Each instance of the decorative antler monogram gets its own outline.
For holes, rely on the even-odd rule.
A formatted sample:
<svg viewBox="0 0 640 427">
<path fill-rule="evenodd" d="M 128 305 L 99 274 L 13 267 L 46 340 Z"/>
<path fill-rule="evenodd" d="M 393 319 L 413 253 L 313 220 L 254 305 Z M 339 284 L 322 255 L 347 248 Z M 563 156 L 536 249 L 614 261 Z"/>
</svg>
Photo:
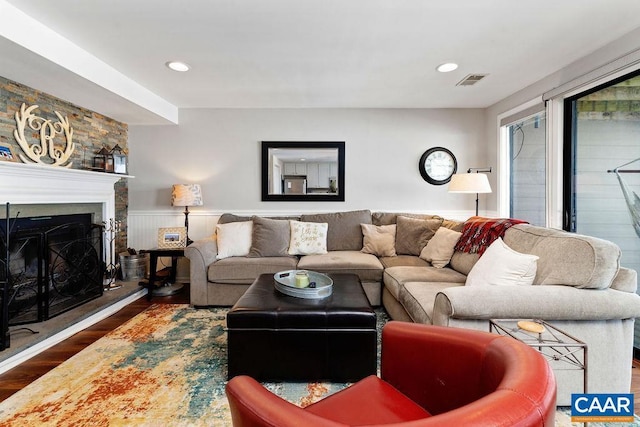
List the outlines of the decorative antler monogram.
<svg viewBox="0 0 640 427">
<path fill-rule="evenodd" d="M 60 121 L 56 122 L 34 115 L 32 111 L 38 108 L 38 104 L 28 107 L 23 103 L 19 111 L 15 113 L 16 127 L 13 135 L 25 154 L 20 153 L 19 156 L 23 163 L 36 163 L 47 164 L 55 166 L 70 167 L 73 162 L 66 163 L 74 151 L 75 145 L 72 141 L 73 134 L 73 130 L 70 126 L 68 118 L 62 116 L 59 112 L 55 111 L 54 112 Z M 40 132 L 40 144 L 35 143 L 31 145 L 27 142 L 25 135 L 25 127 L 28 125 L 30 129 Z M 55 135 L 64 133 L 66 144 L 63 150 L 54 144 Z"/>
</svg>

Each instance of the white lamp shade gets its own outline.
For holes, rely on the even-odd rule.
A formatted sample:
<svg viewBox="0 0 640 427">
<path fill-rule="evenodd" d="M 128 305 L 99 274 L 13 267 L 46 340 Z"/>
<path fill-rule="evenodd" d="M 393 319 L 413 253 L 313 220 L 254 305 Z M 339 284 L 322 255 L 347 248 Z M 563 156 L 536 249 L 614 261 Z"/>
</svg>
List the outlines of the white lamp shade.
<svg viewBox="0 0 640 427">
<path fill-rule="evenodd" d="M 492 191 L 487 175 L 480 173 L 465 173 L 463 174 L 454 174 L 449 182 L 448 191 L 450 193 L 491 193 Z"/>
<path fill-rule="evenodd" d="M 171 206 L 203 206 L 203 201 L 201 187 L 199 184 L 177 184 L 172 186 L 172 195 Z"/>
</svg>

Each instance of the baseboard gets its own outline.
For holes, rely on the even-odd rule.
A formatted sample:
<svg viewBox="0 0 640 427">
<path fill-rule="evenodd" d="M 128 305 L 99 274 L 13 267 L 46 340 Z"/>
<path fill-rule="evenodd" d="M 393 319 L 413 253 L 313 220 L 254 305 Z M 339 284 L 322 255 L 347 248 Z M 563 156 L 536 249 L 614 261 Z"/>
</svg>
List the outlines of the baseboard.
<svg viewBox="0 0 640 427">
<path fill-rule="evenodd" d="M 78 322 L 50 337 L 1 362 L 0 363 L 0 374 L 1 374 L 11 369 L 77 333 L 110 316 L 134 301 L 146 295 L 148 290 L 144 288 L 90 316 Z"/>
</svg>

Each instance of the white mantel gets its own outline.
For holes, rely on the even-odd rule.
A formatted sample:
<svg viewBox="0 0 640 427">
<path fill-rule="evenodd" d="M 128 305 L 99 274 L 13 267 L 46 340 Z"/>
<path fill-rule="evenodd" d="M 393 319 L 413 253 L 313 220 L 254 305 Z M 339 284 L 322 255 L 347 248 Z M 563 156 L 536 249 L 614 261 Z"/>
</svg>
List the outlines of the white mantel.
<svg viewBox="0 0 640 427">
<path fill-rule="evenodd" d="M 0 204 L 4 205 L 8 202 L 12 204 L 97 203 L 102 204 L 102 213 L 104 219 L 115 218 L 115 195 L 114 184 L 122 178 L 133 178 L 132 176 L 64 168 L 44 165 L 4 162 L 0 162 Z"/>
</svg>

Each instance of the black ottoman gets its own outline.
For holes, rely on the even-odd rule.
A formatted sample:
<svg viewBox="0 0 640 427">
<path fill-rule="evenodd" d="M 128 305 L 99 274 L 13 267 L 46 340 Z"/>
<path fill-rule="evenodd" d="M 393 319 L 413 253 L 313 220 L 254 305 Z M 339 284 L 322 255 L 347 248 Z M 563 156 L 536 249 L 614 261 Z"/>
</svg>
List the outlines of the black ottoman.
<svg viewBox="0 0 640 427">
<path fill-rule="evenodd" d="M 376 316 L 368 301 L 357 274 L 329 274 L 334 283 L 332 296 L 322 299 L 302 299 L 284 295 L 274 288 L 273 274 L 265 274 L 258 277 L 227 315 L 228 341 L 228 379 L 244 373 L 260 381 L 319 381 L 350 382 L 359 380 L 377 372 L 377 345 Z"/>
</svg>

